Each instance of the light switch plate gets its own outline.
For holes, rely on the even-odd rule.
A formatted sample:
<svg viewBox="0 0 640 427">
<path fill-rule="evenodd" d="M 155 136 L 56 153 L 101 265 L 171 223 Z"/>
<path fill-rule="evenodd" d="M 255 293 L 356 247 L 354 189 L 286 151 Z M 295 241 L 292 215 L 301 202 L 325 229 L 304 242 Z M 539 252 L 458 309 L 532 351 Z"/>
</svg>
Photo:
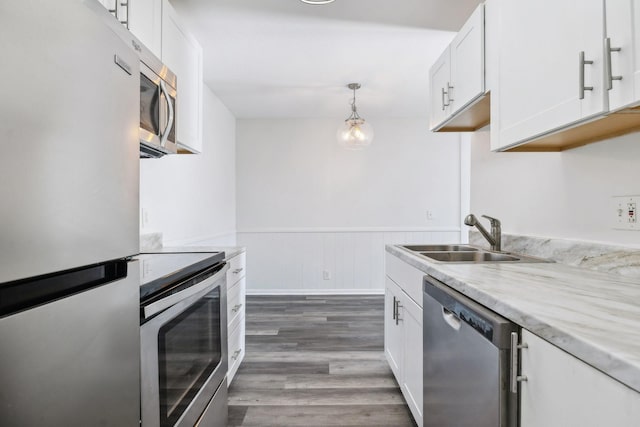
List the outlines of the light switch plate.
<svg viewBox="0 0 640 427">
<path fill-rule="evenodd" d="M 633 196 L 613 196 L 613 206 L 612 206 L 614 221 L 613 229 L 630 230 L 640 230 L 640 222 L 638 218 L 638 208 L 640 208 L 640 196 L 637 195 Z"/>
</svg>

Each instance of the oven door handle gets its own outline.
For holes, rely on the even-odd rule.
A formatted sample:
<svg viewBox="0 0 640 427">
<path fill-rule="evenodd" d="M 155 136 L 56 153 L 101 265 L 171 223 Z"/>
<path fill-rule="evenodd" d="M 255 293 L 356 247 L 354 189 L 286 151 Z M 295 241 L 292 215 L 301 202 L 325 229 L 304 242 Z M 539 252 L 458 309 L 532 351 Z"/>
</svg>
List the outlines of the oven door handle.
<svg viewBox="0 0 640 427">
<path fill-rule="evenodd" d="M 146 319 L 155 315 L 169 308 L 179 302 L 201 292 L 205 294 L 220 285 L 217 283 L 222 279 L 226 278 L 226 273 L 229 267 L 226 264 L 222 269 L 212 276 L 188 288 L 147 305 L 143 307 L 144 318 Z"/>
<path fill-rule="evenodd" d="M 169 115 L 166 127 L 161 135 L 160 146 L 163 148 L 165 148 L 169 135 L 174 123 L 174 109 L 173 104 L 165 86 L 165 82 L 162 80 L 160 80 L 160 88 L 161 92 L 164 96 L 165 100 L 167 103 Z"/>
</svg>

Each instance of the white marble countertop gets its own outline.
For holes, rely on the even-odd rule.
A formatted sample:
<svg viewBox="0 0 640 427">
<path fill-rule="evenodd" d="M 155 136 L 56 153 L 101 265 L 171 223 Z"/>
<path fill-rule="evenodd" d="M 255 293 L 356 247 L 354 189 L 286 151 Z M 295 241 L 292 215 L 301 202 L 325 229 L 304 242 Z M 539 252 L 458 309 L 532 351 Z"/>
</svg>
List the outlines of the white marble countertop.
<svg viewBox="0 0 640 427">
<path fill-rule="evenodd" d="M 386 251 L 464 294 L 635 390 L 640 392 L 640 281 L 613 274 L 593 271 L 556 263 L 525 263 L 511 264 L 505 263 L 467 264 L 430 261 L 395 245 L 386 245 Z"/>
</svg>

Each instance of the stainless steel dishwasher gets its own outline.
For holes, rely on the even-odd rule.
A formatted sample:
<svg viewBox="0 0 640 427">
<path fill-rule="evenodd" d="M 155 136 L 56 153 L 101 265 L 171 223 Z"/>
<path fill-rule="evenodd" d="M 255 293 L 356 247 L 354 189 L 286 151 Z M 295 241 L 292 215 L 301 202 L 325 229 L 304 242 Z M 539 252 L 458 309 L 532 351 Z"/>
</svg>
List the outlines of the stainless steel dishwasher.
<svg viewBox="0 0 640 427">
<path fill-rule="evenodd" d="M 423 290 L 423 377 L 424 427 L 517 427 L 517 401 L 518 379 L 517 374 L 518 326 L 452 289 L 446 285 L 429 276 L 425 276 Z"/>
</svg>

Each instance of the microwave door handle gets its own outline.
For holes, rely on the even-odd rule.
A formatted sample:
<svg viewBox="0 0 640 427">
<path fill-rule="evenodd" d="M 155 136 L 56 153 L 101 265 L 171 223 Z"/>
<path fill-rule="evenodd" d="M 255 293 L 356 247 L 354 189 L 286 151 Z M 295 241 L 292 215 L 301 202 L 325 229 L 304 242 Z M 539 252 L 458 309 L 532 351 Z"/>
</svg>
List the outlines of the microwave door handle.
<svg viewBox="0 0 640 427">
<path fill-rule="evenodd" d="M 170 131 L 173 126 L 174 118 L 174 110 L 173 105 L 167 92 L 164 81 L 160 79 L 160 88 L 161 92 L 164 96 L 164 98 L 167 103 L 169 114 L 167 124 L 164 130 L 161 134 L 160 146 L 165 148 L 169 135 Z"/>
</svg>

